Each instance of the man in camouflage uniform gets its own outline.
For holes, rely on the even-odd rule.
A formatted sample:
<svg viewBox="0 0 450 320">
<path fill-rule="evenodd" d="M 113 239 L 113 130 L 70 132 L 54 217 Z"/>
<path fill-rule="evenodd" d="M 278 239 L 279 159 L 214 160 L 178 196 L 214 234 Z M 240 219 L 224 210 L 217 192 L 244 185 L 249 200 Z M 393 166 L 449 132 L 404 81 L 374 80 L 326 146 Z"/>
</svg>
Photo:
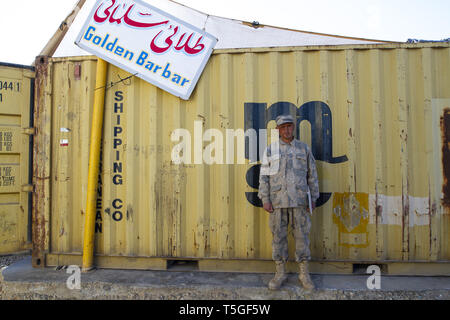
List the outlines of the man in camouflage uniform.
<svg viewBox="0 0 450 320">
<path fill-rule="evenodd" d="M 288 259 L 288 226 L 291 222 L 295 240 L 295 261 L 299 263 L 299 280 L 305 289 L 313 289 L 314 287 L 308 271 L 308 263 L 310 259 L 309 234 L 311 223 L 309 212 L 308 187 L 311 194 L 312 210 L 315 206 L 315 202 L 319 197 L 318 177 L 314 158 L 309 147 L 304 143 L 294 138 L 295 121 L 291 115 L 283 115 L 276 118 L 276 122 L 280 137 L 279 141 L 272 143 L 265 151 L 261 166 L 260 181 L 258 196 L 263 201 L 264 209 L 270 213 L 269 225 L 273 235 L 272 248 L 272 257 L 276 264 L 276 275 L 269 283 L 269 289 L 275 290 L 280 288 L 283 283 L 287 278 L 285 266 Z"/>
</svg>

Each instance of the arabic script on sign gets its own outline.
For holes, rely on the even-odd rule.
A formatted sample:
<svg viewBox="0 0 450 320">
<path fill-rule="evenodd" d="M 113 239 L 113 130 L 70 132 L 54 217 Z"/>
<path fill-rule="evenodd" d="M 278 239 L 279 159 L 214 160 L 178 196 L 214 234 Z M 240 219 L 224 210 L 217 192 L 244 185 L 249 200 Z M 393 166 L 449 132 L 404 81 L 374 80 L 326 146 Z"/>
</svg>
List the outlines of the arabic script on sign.
<svg viewBox="0 0 450 320">
<path fill-rule="evenodd" d="M 137 0 L 99 0 L 95 5 L 76 42 L 82 48 L 164 89 L 185 99 L 190 95 L 200 75 L 199 70 L 203 69 L 217 41 L 213 36 L 156 8 Z"/>
<path fill-rule="evenodd" d="M 193 37 L 195 37 L 194 31 L 187 36 L 187 32 L 183 33 L 179 32 L 180 26 L 168 23 L 170 20 L 150 22 L 148 18 L 146 23 L 137 21 L 132 17 L 135 4 L 128 4 L 115 0 L 110 0 L 112 1 L 102 1 L 95 11 L 94 18 L 95 22 L 101 23 L 107 22 L 113 24 L 121 24 L 123 22 L 130 27 L 141 28 L 148 28 L 159 27 L 161 29 L 151 41 L 150 46 L 151 50 L 156 53 L 163 53 L 172 47 L 178 51 L 183 50 L 188 54 L 196 54 L 204 50 L 205 46 L 201 42 L 203 36 L 199 36 L 194 46 L 190 46 L 189 43 Z M 143 17 L 150 18 L 152 17 L 152 13 L 142 12 L 138 11 L 137 14 Z M 165 30 L 160 27 L 162 26 L 169 26 Z M 162 43 L 161 46 L 158 45 L 157 40 Z M 174 40 L 178 43 L 174 46 L 173 46 Z M 107 2 L 112 2 L 108 7 Z"/>
</svg>

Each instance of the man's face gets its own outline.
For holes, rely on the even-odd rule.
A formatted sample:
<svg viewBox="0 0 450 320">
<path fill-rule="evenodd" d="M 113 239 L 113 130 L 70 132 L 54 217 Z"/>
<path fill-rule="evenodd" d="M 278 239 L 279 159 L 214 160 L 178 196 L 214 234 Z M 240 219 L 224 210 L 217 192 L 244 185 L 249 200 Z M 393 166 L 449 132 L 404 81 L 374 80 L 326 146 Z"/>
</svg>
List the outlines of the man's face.
<svg viewBox="0 0 450 320">
<path fill-rule="evenodd" d="M 293 123 L 288 123 L 278 126 L 277 128 L 279 131 L 280 136 L 282 140 L 288 142 L 292 140 L 294 129 L 295 128 Z"/>
</svg>

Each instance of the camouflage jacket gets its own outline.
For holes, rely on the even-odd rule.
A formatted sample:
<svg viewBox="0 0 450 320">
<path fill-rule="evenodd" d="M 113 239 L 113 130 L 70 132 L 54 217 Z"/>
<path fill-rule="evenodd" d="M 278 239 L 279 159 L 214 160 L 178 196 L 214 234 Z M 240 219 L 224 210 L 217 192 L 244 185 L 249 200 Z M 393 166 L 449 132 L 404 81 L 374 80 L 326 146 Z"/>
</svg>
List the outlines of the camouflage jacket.
<svg viewBox="0 0 450 320">
<path fill-rule="evenodd" d="M 319 197 L 319 189 L 317 172 L 314 158 L 310 149 L 305 143 L 295 139 L 290 143 L 286 143 L 280 139 L 269 146 L 265 150 L 261 165 L 258 196 L 264 203 L 271 202 L 274 209 L 281 208 L 289 208 L 303 206 L 308 206 L 308 199 L 307 192 L 309 186 L 312 201 L 316 201 Z"/>
</svg>

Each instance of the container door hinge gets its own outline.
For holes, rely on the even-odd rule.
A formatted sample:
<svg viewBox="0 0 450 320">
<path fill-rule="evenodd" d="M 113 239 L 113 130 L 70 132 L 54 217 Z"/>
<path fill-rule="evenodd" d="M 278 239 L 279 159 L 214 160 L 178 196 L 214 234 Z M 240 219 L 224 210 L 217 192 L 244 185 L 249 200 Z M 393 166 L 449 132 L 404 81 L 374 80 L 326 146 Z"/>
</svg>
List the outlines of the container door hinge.
<svg viewBox="0 0 450 320">
<path fill-rule="evenodd" d="M 24 192 L 34 192 L 34 185 L 30 184 L 26 184 L 21 186 L 21 191 Z"/>
<path fill-rule="evenodd" d="M 22 133 L 28 135 L 35 135 L 35 128 L 33 127 L 29 127 L 27 128 L 22 128 Z"/>
</svg>

